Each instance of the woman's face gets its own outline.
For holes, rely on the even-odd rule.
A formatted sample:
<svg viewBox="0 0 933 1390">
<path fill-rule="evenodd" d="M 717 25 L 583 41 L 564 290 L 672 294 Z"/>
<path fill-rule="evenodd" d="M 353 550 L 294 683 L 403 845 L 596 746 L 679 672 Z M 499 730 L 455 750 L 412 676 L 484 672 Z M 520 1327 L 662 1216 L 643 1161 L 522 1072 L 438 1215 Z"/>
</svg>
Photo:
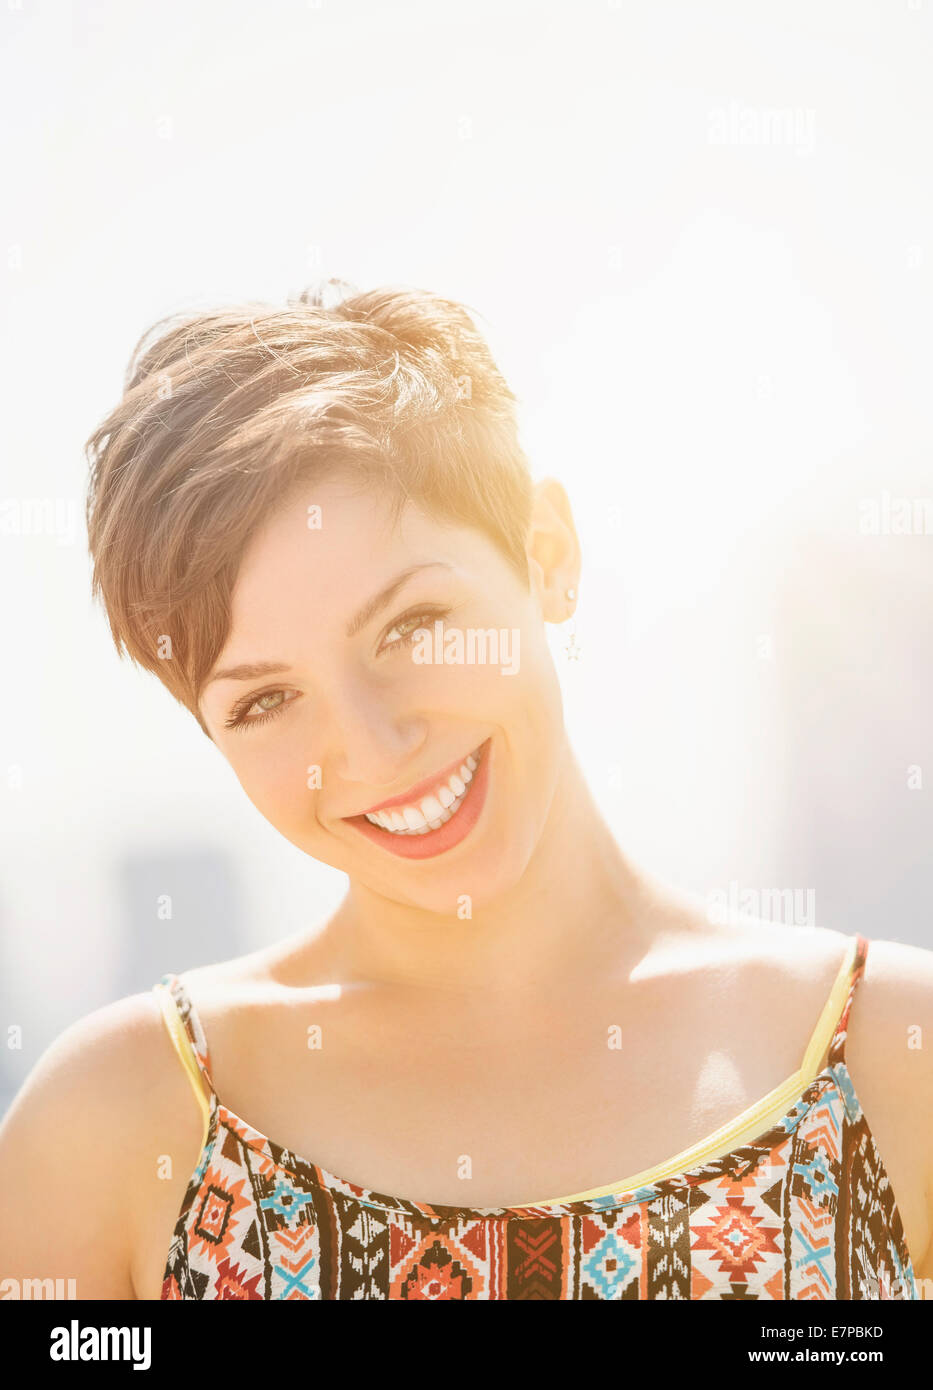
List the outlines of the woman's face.
<svg viewBox="0 0 933 1390">
<path fill-rule="evenodd" d="M 208 731 L 260 813 L 294 845 L 386 898 L 427 910 L 455 915 L 465 893 L 476 904 L 491 901 L 520 880 L 545 825 L 559 774 L 564 736 L 560 691 L 542 619 L 543 569 L 533 560 L 530 594 L 493 542 L 474 529 L 435 521 L 408 504 L 393 527 L 388 497 L 377 490 L 363 496 L 333 478 L 298 490 L 254 537 L 243 558 L 232 597 L 232 620 L 227 642 L 202 693 L 201 712 Z M 431 634 L 427 645 L 412 636 L 421 627 Z M 270 667 L 230 673 L 230 667 Z"/>
</svg>

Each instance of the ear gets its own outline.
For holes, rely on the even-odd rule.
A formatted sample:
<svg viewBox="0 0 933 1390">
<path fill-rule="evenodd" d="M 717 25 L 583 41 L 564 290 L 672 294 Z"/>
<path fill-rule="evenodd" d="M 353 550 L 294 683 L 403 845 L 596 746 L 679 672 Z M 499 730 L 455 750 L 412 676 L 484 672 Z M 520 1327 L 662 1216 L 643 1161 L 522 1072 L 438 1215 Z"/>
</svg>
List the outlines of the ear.
<svg viewBox="0 0 933 1390">
<path fill-rule="evenodd" d="M 561 483 L 553 478 L 545 478 L 534 485 L 532 512 L 526 539 L 526 553 L 530 578 L 537 591 L 544 621 L 563 622 L 570 616 L 576 601 L 567 599 L 566 592 L 569 587 L 578 592 L 581 563 L 580 547 L 567 494 Z"/>
</svg>

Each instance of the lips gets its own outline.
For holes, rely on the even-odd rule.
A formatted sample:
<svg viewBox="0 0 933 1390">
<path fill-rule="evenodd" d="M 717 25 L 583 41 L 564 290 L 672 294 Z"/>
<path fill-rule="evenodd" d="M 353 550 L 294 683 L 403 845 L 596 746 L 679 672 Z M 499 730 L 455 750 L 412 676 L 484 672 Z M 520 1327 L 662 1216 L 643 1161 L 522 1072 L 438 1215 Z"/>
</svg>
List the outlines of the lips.
<svg viewBox="0 0 933 1390">
<path fill-rule="evenodd" d="M 449 850 L 466 838 L 478 819 L 485 803 L 490 771 L 492 740 L 488 738 L 476 751 L 476 766 L 468 783 L 459 777 L 459 770 L 467 760 L 451 764 L 448 773 L 448 794 L 454 797 L 441 813 L 447 819 L 436 818 L 435 793 L 444 786 L 444 772 L 416 785 L 404 794 L 379 803 L 374 810 L 344 819 L 374 844 L 400 857 L 415 859 L 430 858 Z M 426 800 L 436 828 L 431 828 L 421 810 Z M 394 828 L 372 823 L 378 811 Z M 398 811 L 400 806 L 407 808 L 405 817 Z"/>
<path fill-rule="evenodd" d="M 459 758 L 439 773 L 416 784 L 406 792 L 381 802 L 369 808 L 361 814 L 368 815 L 393 808 L 407 805 L 416 806 L 424 797 L 434 794 L 440 786 L 448 782 L 452 775 L 458 774 L 465 762 L 465 758 Z M 476 757 L 478 751 L 474 749 L 468 756 Z"/>
</svg>

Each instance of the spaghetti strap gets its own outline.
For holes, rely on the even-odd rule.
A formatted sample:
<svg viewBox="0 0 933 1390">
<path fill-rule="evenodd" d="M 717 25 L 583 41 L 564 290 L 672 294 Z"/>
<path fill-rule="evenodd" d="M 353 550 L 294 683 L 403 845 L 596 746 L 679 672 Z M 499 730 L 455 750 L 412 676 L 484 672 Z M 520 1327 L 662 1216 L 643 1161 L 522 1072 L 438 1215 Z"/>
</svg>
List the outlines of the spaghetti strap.
<svg viewBox="0 0 933 1390">
<path fill-rule="evenodd" d="M 183 1026 L 190 1052 L 199 1071 L 204 1078 L 210 1093 L 214 1093 L 209 1050 L 205 1034 L 198 1015 L 185 986 L 177 975 L 167 974 L 160 979 L 159 986 L 167 990 L 171 997 Z"/>
<path fill-rule="evenodd" d="M 797 1076 L 802 1085 L 809 1084 L 819 1074 L 820 1066 L 835 1035 L 835 1029 L 846 1004 L 858 948 L 858 939 L 850 936 L 847 940 L 846 948 L 831 989 L 809 1041 Z"/>
<path fill-rule="evenodd" d="M 202 1114 L 202 1151 L 207 1142 L 212 1115 L 217 1105 L 217 1098 L 210 1073 L 210 1058 L 205 1036 L 200 1021 L 185 987 L 176 975 L 166 973 L 153 988 L 161 1009 L 166 1028 L 188 1078 Z"/>
<path fill-rule="evenodd" d="M 856 988 L 864 973 L 869 943 L 865 937 L 859 934 L 856 938 L 855 951 L 851 969 L 849 985 L 844 1005 L 831 1038 L 828 1057 L 828 1065 L 832 1066 L 845 1061 L 845 1050 L 849 1017 Z"/>
</svg>

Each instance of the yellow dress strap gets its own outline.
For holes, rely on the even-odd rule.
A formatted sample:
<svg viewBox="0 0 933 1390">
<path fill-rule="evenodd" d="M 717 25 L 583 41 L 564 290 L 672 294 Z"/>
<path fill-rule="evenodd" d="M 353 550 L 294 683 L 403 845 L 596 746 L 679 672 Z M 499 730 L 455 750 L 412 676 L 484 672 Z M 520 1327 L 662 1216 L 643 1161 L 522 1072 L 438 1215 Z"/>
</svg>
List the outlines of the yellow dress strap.
<svg viewBox="0 0 933 1390">
<path fill-rule="evenodd" d="M 193 1090 L 202 1114 L 203 1125 L 201 1146 L 202 1152 L 206 1144 L 210 1124 L 211 1105 L 205 1090 L 206 1083 L 191 1041 L 186 1030 L 170 988 L 161 981 L 152 987 L 160 1006 L 164 1023 Z"/>
<path fill-rule="evenodd" d="M 799 1072 L 807 1084 L 817 1073 L 819 1063 L 831 1042 L 848 997 L 851 984 L 851 977 L 859 944 L 858 936 L 851 938 L 830 993 L 806 1050 Z"/>
<path fill-rule="evenodd" d="M 834 1038 L 837 1024 L 848 999 L 860 938 L 854 936 L 850 941 L 828 998 L 809 1042 L 800 1068 L 765 1096 L 711 1134 L 664 1162 L 612 1184 L 567 1196 L 553 1197 L 525 1204 L 529 1206 L 549 1206 L 588 1200 L 636 1190 L 688 1170 L 740 1147 L 763 1134 L 783 1117 L 818 1073 L 818 1064 Z"/>
</svg>

